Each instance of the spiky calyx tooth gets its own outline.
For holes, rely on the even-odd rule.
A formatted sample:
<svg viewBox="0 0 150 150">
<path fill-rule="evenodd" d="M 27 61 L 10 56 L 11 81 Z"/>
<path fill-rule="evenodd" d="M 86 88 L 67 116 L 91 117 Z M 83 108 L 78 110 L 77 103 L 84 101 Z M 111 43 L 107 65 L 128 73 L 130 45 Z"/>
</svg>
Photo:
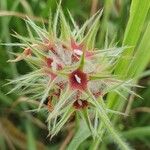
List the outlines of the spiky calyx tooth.
<svg viewBox="0 0 150 150">
<path fill-rule="evenodd" d="M 28 57 L 29 56 L 31 56 L 32 52 L 31 48 L 25 48 L 23 52 L 17 56 L 14 60 L 8 60 L 8 62 L 17 62 L 22 60 Z"/>
</svg>

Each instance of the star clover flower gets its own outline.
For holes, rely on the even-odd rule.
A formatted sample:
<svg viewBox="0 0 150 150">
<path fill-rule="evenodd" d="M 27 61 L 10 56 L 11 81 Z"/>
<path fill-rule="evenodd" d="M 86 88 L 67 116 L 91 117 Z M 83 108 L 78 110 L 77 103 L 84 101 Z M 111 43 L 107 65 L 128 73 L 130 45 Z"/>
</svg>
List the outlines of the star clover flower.
<svg viewBox="0 0 150 150">
<path fill-rule="evenodd" d="M 9 60 L 9 62 L 15 62 L 25 60 L 32 69 L 32 72 L 17 78 L 8 84 L 16 84 L 15 88 L 10 91 L 20 90 L 21 94 L 24 94 L 33 99 L 40 102 L 37 110 L 41 111 L 44 110 L 49 113 L 47 114 L 48 128 L 51 136 L 53 136 L 59 132 L 65 124 L 69 121 L 70 117 L 76 113 L 80 116 L 79 119 L 85 121 L 93 136 L 94 137 L 99 136 L 99 132 L 98 127 L 101 122 L 103 122 L 110 133 L 118 140 L 117 135 L 113 129 L 111 123 L 107 114 L 110 113 L 123 114 L 123 113 L 112 110 L 106 107 L 104 97 L 110 92 L 115 92 L 124 97 L 122 93 L 126 92 L 132 94 L 133 92 L 129 90 L 132 85 L 130 81 L 123 81 L 113 74 L 115 66 L 122 53 L 126 47 L 119 47 L 114 46 L 110 48 L 107 44 L 107 48 L 101 49 L 95 48 L 96 36 L 99 29 L 99 23 L 101 15 L 100 11 L 98 12 L 83 24 L 83 25 L 80 29 L 69 12 L 71 25 L 67 22 L 63 13 L 59 6 L 53 20 L 52 13 L 50 16 L 48 31 L 45 26 L 43 28 L 38 26 L 30 19 L 26 20 L 27 28 L 30 37 L 23 37 L 16 33 L 15 36 L 24 44 L 18 44 L 24 51 L 20 54 L 16 54 L 16 60 Z M 124 144 L 120 141 L 119 145 Z"/>
</svg>

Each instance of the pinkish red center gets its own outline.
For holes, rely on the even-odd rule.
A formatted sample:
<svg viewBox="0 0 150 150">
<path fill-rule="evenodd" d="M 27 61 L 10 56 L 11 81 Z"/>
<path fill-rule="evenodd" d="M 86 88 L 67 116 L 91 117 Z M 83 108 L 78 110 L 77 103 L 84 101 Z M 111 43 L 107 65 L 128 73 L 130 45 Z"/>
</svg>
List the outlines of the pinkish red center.
<svg viewBox="0 0 150 150">
<path fill-rule="evenodd" d="M 74 89 L 82 91 L 87 89 L 88 78 L 87 74 L 82 71 L 78 69 L 74 71 L 69 75 L 69 82 L 71 89 Z"/>
</svg>

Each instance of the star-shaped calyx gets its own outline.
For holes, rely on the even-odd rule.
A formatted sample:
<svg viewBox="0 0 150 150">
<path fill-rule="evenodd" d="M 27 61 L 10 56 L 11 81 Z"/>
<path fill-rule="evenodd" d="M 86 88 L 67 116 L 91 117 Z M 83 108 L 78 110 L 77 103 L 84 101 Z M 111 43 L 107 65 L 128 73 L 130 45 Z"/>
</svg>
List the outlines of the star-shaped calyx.
<svg viewBox="0 0 150 150">
<path fill-rule="evenodd" d="M 76 90 L 85 91 L 87 88 L 88 79 L 88 75 L 81 70 L 79 69 L 76 70 L 69 74 L 69 83 L 70 87 L 72 90 Z"/>
</svg>

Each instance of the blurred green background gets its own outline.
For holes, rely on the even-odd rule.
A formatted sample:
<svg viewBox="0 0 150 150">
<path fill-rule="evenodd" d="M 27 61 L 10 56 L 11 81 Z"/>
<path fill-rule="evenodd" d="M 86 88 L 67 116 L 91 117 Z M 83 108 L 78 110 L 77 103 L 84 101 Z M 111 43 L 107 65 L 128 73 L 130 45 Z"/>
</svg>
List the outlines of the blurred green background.
<svg viewBox="0 0 150 150">
<path fill-rule="evenodd" d="M 25 62 L 22 61 L 16 64 L 10 63 L 6 63 L 8 59 L 12 58 L 11 52 L 18 52 L 20 51 L 19 47 L 3 46 L 1 44 L 0 49 L 0 150 L 13 150 L 17 149 L 32 150 L 50 149 L 55 150 L 64 150 L 68 139 L 69 142 L 72 136 L 71 127 L 67 127 L 61 132 L 51 141 L 47 137 L 48 133 L 45 122 L 46 118 L 46 114 L 28 113 L 24 111 L 31 108 L 31 104 L 24 103 L 25 97 L 20 95 L 16 92 L 11 94 L 5 95 L 11 88 L 11 86 L 3 86 L 7 81 L 7 79 L 11 79 L 16 77 L 21 74 L 24 74 L 30 71 L 30 69 Z M 123 40 L 125 30 L 129 16 L 129 12 L 131 0 L 62 0 L 62 7 L 67 17 L 67 9 L 69 9 L 79 26 L 99 9 L 104 9 L 104 14 L 101 19 L 101 27 L 97 37 L 97 47 L 101 48 L 104 47 L 104 42 L 106 33 L 108 30 L 108 40 L 111 41 L 114 37 L 114 43 L 115 41 L 119 47 Z M 14 31 L 22 35 L 27 36 L 27 32 L 24 20 L 27 16 L 34 20 L 37 24 L 41 25 L 43 20 L 47 25 L 50 7 L 53 13 L 55 12 L 57 5 L 57 0 L 0 0 L 0 43 L 8 43 L 19 42 L 13 37 L 11 35 Z M 139 81 L 139 84 L 145 87 L 137 90 L 138 94 L 142 96 L 144 100 L 136 98 L 135 97 L 131 107 L 131 116 L 121 119 L 118 125 L 118 128 L 123 129 L 122 133 L 137 150 L 146 150 L 150 149 L 150 129 L 147 125 L 150 125 L 150 99 L 150 78 L 148 75 Z M 79 149 L 87 150 L 93 138 L 89 138 L 81 144 Z M 147 25 L 150 17 L 150 13 L 149 12 L 145 24 L 145 29 Z M 147 74 L 149 74 L 148 70 L 150 65 L 147 65 Z M 144 126 L 148 128 L 141 128 Z M 108 145 L 108 149 L 111 149 Z M 149 135 L 146 133 L 149 132 Z"/>
</svg>

